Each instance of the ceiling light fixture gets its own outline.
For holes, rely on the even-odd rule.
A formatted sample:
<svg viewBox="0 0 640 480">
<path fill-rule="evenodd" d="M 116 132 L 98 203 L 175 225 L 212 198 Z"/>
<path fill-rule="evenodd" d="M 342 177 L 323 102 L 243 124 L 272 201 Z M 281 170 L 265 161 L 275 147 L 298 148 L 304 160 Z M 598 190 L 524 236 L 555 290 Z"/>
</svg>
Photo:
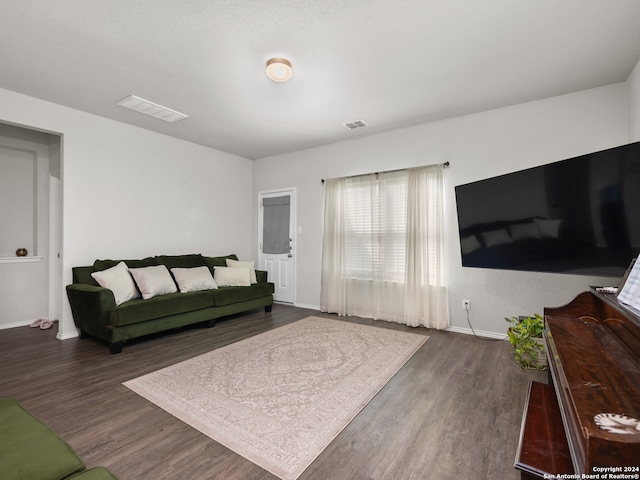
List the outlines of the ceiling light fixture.
<svg viewBox="0 0 640 480">
<path fill-rule="evenodd" d="M 293 73 L 291 62 L 285 59 L 281 58 L 272 58 L 267 61 L 266 68 L 266 74 L 272 81 L 277 82 L 286 82 L 292 77 Z"/>
</svg>

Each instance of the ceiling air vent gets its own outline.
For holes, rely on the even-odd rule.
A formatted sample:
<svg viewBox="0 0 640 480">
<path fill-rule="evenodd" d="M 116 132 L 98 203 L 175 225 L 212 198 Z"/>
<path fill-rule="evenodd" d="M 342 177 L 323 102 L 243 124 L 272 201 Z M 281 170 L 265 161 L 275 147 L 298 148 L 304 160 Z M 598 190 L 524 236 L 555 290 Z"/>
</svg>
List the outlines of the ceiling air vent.
<svg viewBox="0 0 640 480">
<path fill-rule="evenodd" d="M 342 124 L 346 127 L 351 130 L 352 130 L 368 126 L 368 125 L 365 121 L 361 120 L 357 120 L 355 121 L 349 122 Z"/>
<path fill-rule="evenodd" d="M 188 115 L 176 111 L 150 101 L 141 98 L 134 95 L 131 95 L 115 103 L 118 105 L 168 122 L 173 123 L 183 119 L 188 118 Z"/>
</svg>

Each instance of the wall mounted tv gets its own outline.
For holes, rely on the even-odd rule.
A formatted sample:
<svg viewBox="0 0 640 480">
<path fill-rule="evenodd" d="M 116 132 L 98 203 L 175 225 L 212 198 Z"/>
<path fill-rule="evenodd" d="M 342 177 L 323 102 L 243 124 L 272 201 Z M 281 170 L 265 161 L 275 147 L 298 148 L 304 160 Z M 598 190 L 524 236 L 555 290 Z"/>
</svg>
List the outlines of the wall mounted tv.
<svg viewBox="0 0 640 480">
<path fill-rule="evenodd" d="M 616 277 L 622 277 L 631 260 L 640 253 L 640 142 L 614 148 L 455 187 L 462 260 L 462 266 L 471 267 L 547 272 Z"/>
</svg>

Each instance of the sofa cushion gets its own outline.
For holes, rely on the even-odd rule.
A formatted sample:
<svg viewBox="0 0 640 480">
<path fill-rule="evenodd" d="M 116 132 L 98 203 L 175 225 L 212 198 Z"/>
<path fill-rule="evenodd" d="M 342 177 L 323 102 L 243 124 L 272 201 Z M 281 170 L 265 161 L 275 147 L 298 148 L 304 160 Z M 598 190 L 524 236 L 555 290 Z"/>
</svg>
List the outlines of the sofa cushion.
<svg viewBox="0 0 640 480">
<path fill-rule="evenodd" d="M 123 261 L 130 268 L 138 268 L 150 266 L 158 265 L 158 262 L 152 257 L 145 257 L 147 258 L 136 260 L 112 260 L 108 259 L 102 260 L 96 260 L 93 265 L 94 269 L 98 271 L 104 270 L 112 267 Z"/>
<path fill-rule="evenodd" d="M 156 296 L 177 292 L 176 285 L 166 266 L 162 265 L 155 266 L 136 268 L 130 268 L 129 271 L 142 295 L 143 299 L 150 299 Z"/>
<path fill-rule="evenodd" d="M 246 287 L 220 287 L 216 290 L 206 291 L 212 297 L 214 306 L 222 306 L 260 298 L 267 296 L 272 295 L 274 291 L 274 285 L 271 283 L 259 283 Z"/>
<path fill-rule="evenodd" d="M 95 272 L 94 266 L 83 266 L 81 267 L 72 267 L 73 283 L 78 283 L 91 285 L 95 286 L 99 286 L 99 285 L 92 276 L 91 274 Z"/>
<path fill-rule="evenodd" d="M 24 409 L 14 398 L 0 399 L 0 470 L 4 478 L 16 478 L 28 480 L 59 480 L 80 471 L 84 470 L 84 463 L 75 453 L 68 444 L 61 439 L 47 426 Z"/>
<path fill-rule="evenodd" d="M 226 267 L 226 259 L 238 260 L 237 255 L 231 253 L 231 255 L 216 257 L 204 257 L 206 263 L 210 268 L 213 272 L 214 267 L 218 266 L 221 267 Z"/>
<path fill-rule="evenodd" d="M 124 302 L 140 296 L 133 279 L 130 274 L 126 264 L 121 262 L 115 266 L 102 271 L 94 272 L 91 275 L 101 287 L 111 290 L 114 296 L 116 306 Z"/>
<path fill-rule="evenodd" d="M 198 291 L 200 292 L 178 293 L 173 293 L 154 297 L 148 300 L 142 299 L 135 299 L 113 308 L 109 312 L 109 323 L 113 326 L 124 326 L 173 315 L 202 309 L 214 306 L 213 297 L 208 293 L 211 291 Z"/>
<path fill-rule="evenodd" d="M 184 255 L 176 255 L 172 256 L 164 255 L 156 256 L 156 261 L 160 264 L 165 265 L 169 270 L 173 268 L 188 268 L 201 266 L 205 266 L 207 265 L 204 258 L 201 254 L 188 254 Z"/>
</svg>

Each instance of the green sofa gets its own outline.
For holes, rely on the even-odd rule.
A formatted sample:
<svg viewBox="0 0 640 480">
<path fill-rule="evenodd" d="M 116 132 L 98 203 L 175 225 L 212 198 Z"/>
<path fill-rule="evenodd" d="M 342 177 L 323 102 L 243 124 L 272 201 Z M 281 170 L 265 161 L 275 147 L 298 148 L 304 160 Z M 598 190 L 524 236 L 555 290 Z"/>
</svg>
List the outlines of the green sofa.
<svg viewBox="0 0 640 480">
<path fill-rule="evenodd" d="M 47 426 L 24 409 L 17 400 L 10 398 L 2 398 L 0 402 L 0 473 L 1 478 L 9 480 L 60 480 L 64 479 L 85 480 L 118 480 L 108 470 L 102 467 L 95 467 L 87 470 L 83 461 L 76 454 L 67 443 L 62 440 Z"/>
<path fill-rule="evenodd" d="M 255 270 L 257 283 L 246 286 L 227 286 L 214 289 L 182 293 L 178 292 L 159 295 L 149 299 L 135 298 L 117 305 L 112 291 L 99 286 L 91 274 L 116 266 L 122 260 L 96 260 L 93 265 L 73 268 L 73 282 L 66 289 L 75 325 L 80 331 L 81 338 L 94 337 L 108 342 L 112 354 L 121 353 L 124 342 L 131 339 L 192 324 L 205 322 L 210 327 L 214 326 L 217 318 L 261 308 L 270 313 L 273 303 L 274 284 L 267 281 L 267 271 Z M 178 268 L 208 267 L 213 275 L 217 267 L 226 267 L 226 259 L 237 260 L 237 256 L 206 257 L 199 254 L 171 256 L 158 256 L 135 260 L 123 260 L 129 269 L 165 265 L 167 269 Z"/>
</svg>

